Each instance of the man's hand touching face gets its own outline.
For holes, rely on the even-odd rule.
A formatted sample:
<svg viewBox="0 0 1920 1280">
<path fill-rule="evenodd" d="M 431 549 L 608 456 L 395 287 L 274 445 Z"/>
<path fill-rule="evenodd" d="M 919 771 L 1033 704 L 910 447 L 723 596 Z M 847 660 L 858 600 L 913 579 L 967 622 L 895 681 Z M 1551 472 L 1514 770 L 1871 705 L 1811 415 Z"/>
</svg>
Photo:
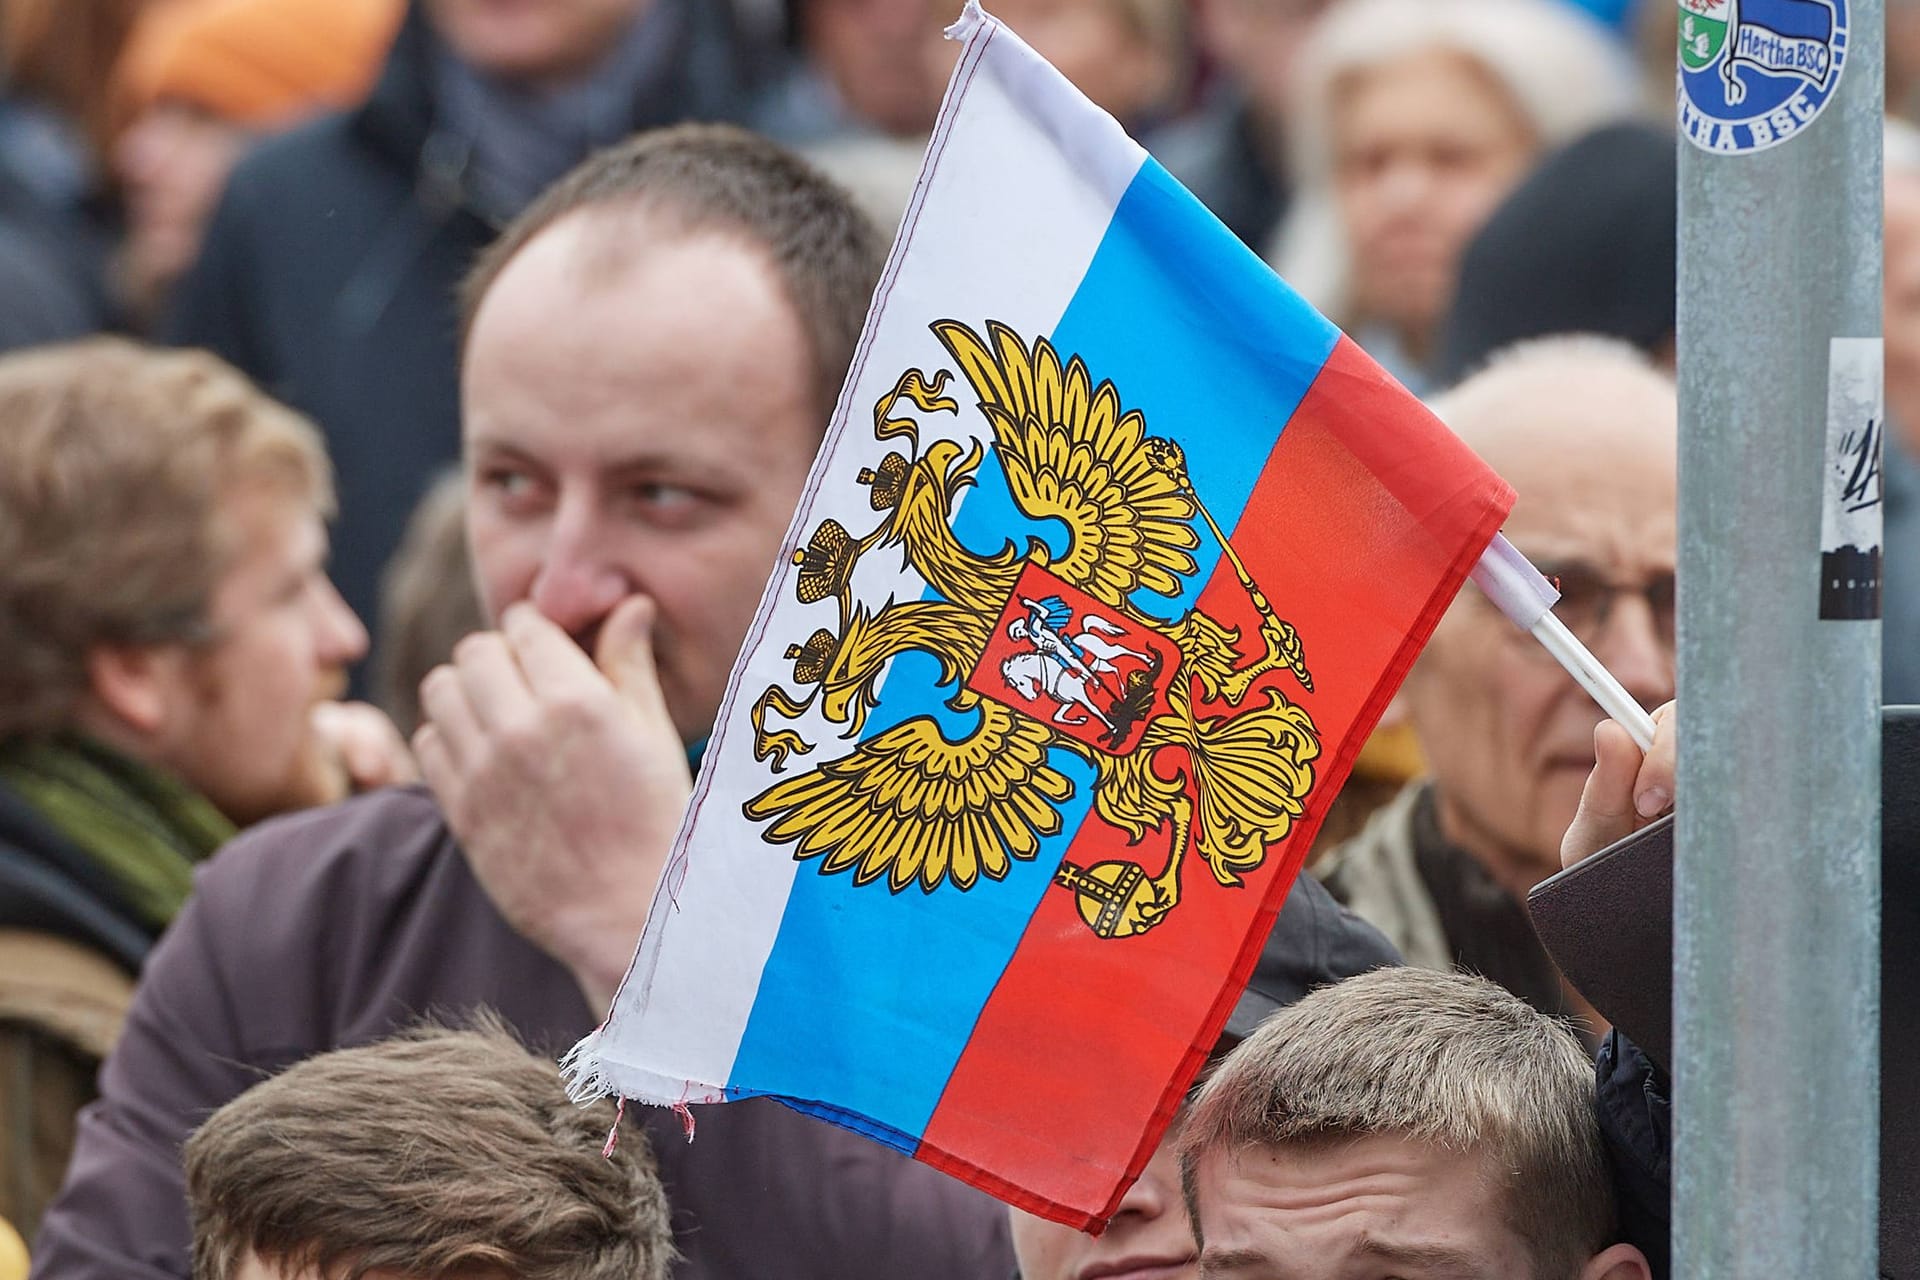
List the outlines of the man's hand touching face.
<svg viewBox="0 0 1920 1280">
<path fill-rule="evenodd" d="M 656 608 L 647 597 L 632 595 L 607 616 L 591 659 L 557 626 L 525 602 L 506 609 L 500 630 L 470 635 L 457 646 L 451 663 L 434 669 L 422 683 L 423 725 L 414 738 L 415 755 L 478 879 L 510 925 L 572 970 L 592 1006 L 606 1008 L 627 966 L 692 787 L 686 755 L 661 693 L 650 639 Z"/>
</svg>

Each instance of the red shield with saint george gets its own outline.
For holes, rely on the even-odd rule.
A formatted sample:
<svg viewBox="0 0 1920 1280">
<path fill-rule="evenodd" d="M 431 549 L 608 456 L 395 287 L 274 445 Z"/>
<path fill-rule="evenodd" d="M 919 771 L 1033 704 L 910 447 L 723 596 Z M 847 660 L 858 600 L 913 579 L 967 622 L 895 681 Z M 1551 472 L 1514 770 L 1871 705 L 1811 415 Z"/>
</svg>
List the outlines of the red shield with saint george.
<svg viewBox="0 0 1920 1280">
<path fill-rule="evenodd" d="M 1167 689 L 1182 660 L 1179 648 L 1171 639 L 1077 589 L 1041 567 L 1029 564 L 1003 607 L 983 656 L 966 681 L 970 689 L 1049 725 L 1061 733 L 1104 752 L 1122 756 L 1137 747 L 1148 723 L 1168 710 Z"/>
</svg>

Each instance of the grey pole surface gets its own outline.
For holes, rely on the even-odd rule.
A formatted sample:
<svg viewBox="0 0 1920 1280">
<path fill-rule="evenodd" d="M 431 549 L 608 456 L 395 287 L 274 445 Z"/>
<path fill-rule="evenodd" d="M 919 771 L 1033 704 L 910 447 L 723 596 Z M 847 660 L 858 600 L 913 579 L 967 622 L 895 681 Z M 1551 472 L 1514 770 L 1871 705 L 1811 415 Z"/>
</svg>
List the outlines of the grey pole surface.
<svg viewBox="0 0 1920 1280">
<path fill-rule="evenodd" d="M 1880 378 L 1883 25 L 1882 0 L 1681 0 L 1682 41 L 1678 325 L 1680 401 L 1679 694 L 1682 708 L 1675 878 L 1674 1274 L 1676 1278 L 1872 1278 L 1877 1256 L 1879 821 L 1878 395 Z M 1830 66 L 1821 92 L 1820 9 L 1825 8 Z M 1788 104 L 1742 127 L 1784 91 Z"/>
</svg>

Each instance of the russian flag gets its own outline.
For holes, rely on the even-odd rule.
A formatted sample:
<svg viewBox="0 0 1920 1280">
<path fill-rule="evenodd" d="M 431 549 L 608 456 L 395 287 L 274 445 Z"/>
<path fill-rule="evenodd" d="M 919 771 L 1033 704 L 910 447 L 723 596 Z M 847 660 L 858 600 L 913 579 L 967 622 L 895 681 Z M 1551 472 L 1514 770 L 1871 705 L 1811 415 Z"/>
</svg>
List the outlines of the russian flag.
<svg viewBox="0 0 1920 1280">
<path fill-rule="evenodd" d="M 1110 119 L 996 21 L 971 4 L 953 32 L 966 44 L 828 435 L 738 664 L 668 870 L 609 1022 L 574 1052 L 575 1088 L 675 1106 L 766 1095 L 868 1134 L 1028 1209 L 1084 1228 L 1105 1220 L 1145 1163 L 1232 1008 L 1328 804 L 1415 656 L 1511 506 L 1511 490 L 1334 327 L 1275 277 Z"/>
</svg>

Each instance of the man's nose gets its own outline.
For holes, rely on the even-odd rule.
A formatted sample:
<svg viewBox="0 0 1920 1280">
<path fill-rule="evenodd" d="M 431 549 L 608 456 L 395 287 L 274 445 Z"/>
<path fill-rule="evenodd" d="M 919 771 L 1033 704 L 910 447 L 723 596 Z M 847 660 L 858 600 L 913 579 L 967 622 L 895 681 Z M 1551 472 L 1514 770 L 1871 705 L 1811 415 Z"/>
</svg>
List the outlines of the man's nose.
<svg viewBox="0 0 1920 1280">
<path fill-rule="evenodd" d="M 591 521 L 573 512 L 561 512 L 527 598 L 541 614 L 571 634 L 578 634 L 602 620 L 619 602 L 634 591 L 634 584 L 627 573 L 606 558 L 603 538 L 598 537 Z"/>
<path fill-rule="evenodd" d="M 340 595 L 331 580 L 323 578 L 318 587 L 319 597 L 317 601 L 319 638 L 318 652 L 322 665 L 332 667 L 345 666 L 365 656 L 369 646 L 369 636 L 364 624 Z"/>
<path fill-rule="evenodd" d="M 1654 609 L 1644 596 L 1629 591 L 1616 595 L 1595 654 L 1642 706 L 1651 709 L 1675 697 L 1675 656 L 1673 646 L 1660 627 Z"/>
<path fill-rule="evenodd" d="M 1128 1215 L 1144 1220 L 1155 1220 L 1179 1204 L 1178 1166 L 1167 1151 L 1159 1151 L 1124 1195 L 1116 1211 L 1116 1218 Z"/>
<path fill-rule="evenodd" d="M 1415 157 L 1394 157 L 1379 177 L 1379 195 L 1383 205 L 1397 214 L 1404 216 L 1424 209 L 1431 195 L 1433 171 L 1428 165 Z"/>
</svg>

